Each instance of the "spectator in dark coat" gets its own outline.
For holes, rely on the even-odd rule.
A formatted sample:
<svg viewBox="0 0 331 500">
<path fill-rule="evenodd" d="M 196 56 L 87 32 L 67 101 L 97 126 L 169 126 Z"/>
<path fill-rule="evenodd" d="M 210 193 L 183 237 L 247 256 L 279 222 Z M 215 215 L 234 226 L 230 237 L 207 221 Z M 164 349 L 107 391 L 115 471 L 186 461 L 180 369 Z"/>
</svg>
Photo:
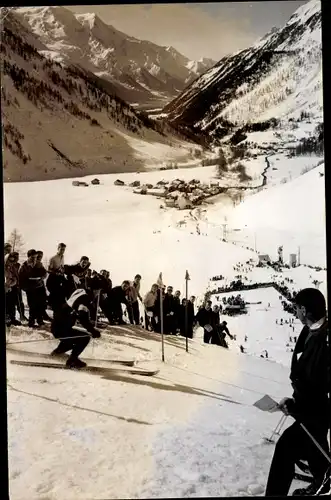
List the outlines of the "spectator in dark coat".
<svg viewBox="0 0 331 500">
<path fill-rule="evenodd" d="M 71 265 L 64 265 L 64 271 L 67 277 L 68 283 L 68 287 L 67 296 L 71 295 L 76 288 L 81 288 L 86 289 L 88 288 L 87 277 L 88 271 L 91 264 L 87 256 L 82 256 L 80 260 L 77 264 Z"/>
<path fill-rule="evenodd" d="M 293 353 L 290 377 L 293 389 L 293 398 L 284 398 L 279 405 L 280 409 L 287 415 L 292 415 L 296 422 L 286 429 L 278 441 L 275 450 L 269 474 L 266 491 L 266 496 L 287 496 L 294 476 L 295 464 L 298 460 L 303 458 L 308 461 L 309 469 L 315 481 L 305 490 L 296 490 L 295 495 L 314 495 L 322 483 L 325 474 L 328 468 L 328 462 L 299 423 L 303 424 L 325 452 L 329 454 L 327 436 L 330 425 L 328 394 L 330 383 L 330 374 L 329 355 L 327 341 L 328 325 L 326 317 L 326 305 L 324 297 L 318 289 L 308 288 L 299 292 L 296 296 L 295 301 L 298 317 L 304 326 L 301 332 Z M 328 481 L 325 493 L 331 487 Z"/>
<path fill-rule="evenodd" d="M 184 298 L 181 303 L 178 310 L 177 314 L 177 318 L 179 330 L 181 335 L 185 337 L 186 337 L 186 325 L 188 331 L 188 314 L 187 303 L 188 301 Z M 188 335 L 187 334 L 188 338 L 193 338 Z M 187 319 L 186 317 L 187 314 Z"/>
<path fill-rule="evenodd" d="M 5 264 L 5 287 L 6 295 L 5 299 L 6 309 L 6 323 L 8 327 L 12 325 L 16 326 L 21 325 L 21 322 L 16 319 L 16 307 L 20 311 L 20 306 L 19 298 L 20 290 L 18 285 L 19 283 L 19 271 L 20 265 L 18 262 L 19 256 L 18 252 L 11 252 L 7 257 Z M 21 319 L 22 321 L 22 313 L 20 312 Z M 24 315 L 24 309 L 23 312 Z"/>
<path fill-rule="evenodd" d="M 28 259 L 21 265 L 19 272 L 19 286 L 26 292 L 29 309 L 29 327 L 34 328 L 36 320 L 39 326 L 44 325 L 43 318 L 42 304 L 41 283 L 41 277 L 39 276 L 40 272 L 35 268 L 37 256 L 36 250 L 32 249 L 27 252 Z"/>
<path fill-rule="evenodd" d="M 179 332 L 180 330 L 180 326 L 179 322 L 180 322 L 179 318 L 181 309 L 181 303 L 180 299 L 181 293 L 179 290 L 177 290 L 174 295 L 175 309 L 174 314 L 175 312 L 174 317 L 176 332 Z"/>
<path fill-rule="evenodd" d="M 158 287 L 157 294 L 157 295 L 154 308 L 155 314 L 154 313 L 155 323 L 155 331 L 159 333 L 161 332 L 161 305 L 161 301 L 162 299 L 162 304 L 164 303 L 165 293 L 165 286 L 163 285 L 162 287 Z M 163 330 L 164 328 L 164 307 L 163 309 Z"/>
<path fill-rule="evenodd" d="M 110 302 L 110 295 L 112 288 L 112 280 L 110 279 L 110 275 L 109 271 L 105 270 L 101 270 L 98 276 L 99 281 L 100 285 L 100 291 L 99 306 L 106 318 L 110 321 L 110 314 L 111 309 Z M 92 281 L 95 278 L 91 278 Z"/>
<path fill-rule="evenodd" d="M 129 303 L 127 299 L 127 292 L 130 286 L 130 282 L 128 280 L 124 280 L 121 286 L 117 286 L 111 289 L 109 293 L 109 301 L 110 309 L 109 314 L 110 324 L 117 324 L 121 325 L 126 323 L 123 320 L 123 315 L 122 304 L 124 304 L 127 308 L 130 307 Z"/>
<path fill-rule="evenodd" d="M 176 335 L 176 320 L 175 316 L 176 310 L 177 305 L 173 295 L 173 289 L 172 285 L 167 287 L 167 292 L 164 297 L 163 303 L 164 323 L 164 333 L 169 334 Z"/>
<path fill-rule="evenodd" d="M 220 319 L 219 306 L 217 305 L 216 304 L 213 308 L 212 312 L 211 325 L 213 329 L 212 333 L 211 342 L 213 344 L 218 344 L 219 340 L 218 329 L 220 325 Z"/>
<path fill-rule="evenodd" d="M 204 331 L 204 343 L 210 343 L 210 341 L 212 337 L 213 327 L 212 328 L 213 318 L 212 303 L 209 299 L 204 306 L 205 307 L 200 308 L 200 309 L 197 314 L 196 319 L 200 326 L 203 327 Z"/>
</svg>

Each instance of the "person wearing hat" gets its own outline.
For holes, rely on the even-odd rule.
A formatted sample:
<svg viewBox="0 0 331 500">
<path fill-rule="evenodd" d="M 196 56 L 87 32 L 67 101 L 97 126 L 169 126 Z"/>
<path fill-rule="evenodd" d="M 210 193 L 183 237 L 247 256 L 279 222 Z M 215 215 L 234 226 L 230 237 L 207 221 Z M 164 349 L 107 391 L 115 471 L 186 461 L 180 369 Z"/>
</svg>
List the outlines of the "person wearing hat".
<svg viewBox="0 0 331 500">
<path fill-rule="evenodd" d="M 40 277 L 36 276 L 35 268 L 37 257 L 37 251 L 34 249 L 30 249 L 27 253 L 27 260 L 22 265 L 19 270 L 19 285 L 26 293 L 29 310 L 29 320 L 28 325 L 31 329 L 35 327 L 36 320 L 39 326 L 43 325 L 43 314 L 42 309 L 40 306 L 40 290 L 37 289 L 40 287 Z"/>
<path fill-rule="evenodd" d="M 19 307 L 18 284 L 19 280 L 19 276 L 18 274 L 20 265 L 18 262 L 19 256 L 18 252 L 12 252 L 7 255 L 5 263 L 5 290 L 6 294 L 5 298 L 6 310 L 6 323 L 8 327 L 12 325 L 17 326 L 21 325 L 20 321 L 16 320 L 16 307 Z M 22 314 L 19 315 L 22 317 Z"/>
<path fill-rule="evenodd" d="M 326 457 L 330 455 L 327 437 L 330 426 L 330 411 L 328 394 L 330 386 L 330 367 L 328 337 L 328 325 L 325 298 L 319 290 L 314 288 L 307 288 L 300 291 L 295 297 L 296 315 L 304 326 L 296 343 L 292 357 L 290 377 L 293 389 L 292 398 L 286 397 L 279 403 L 278 407 L 285 415 L 290 416 L 296 420 L 281 435 L 276 445 L 269 473 L 265 496 L 287 496 L 294 477 L 295 465 L 299 459 L 307 460 L 313 481 L 308 488 L 295 490 L 292 495 L 299 496 L 315 495 L 321 486 L 330 465 Z M 326 495 L 330 488 L 330 474 L 320 493 Z"/>
<path fill-rule="evenodd" d="M 51 331 L 55 338 L 60 339 L 60 343 L 56 349 L 52 351 L 51 355 L 55 357 L 61 357 L 70 350 L 71 352 L 66 362 L 66 367 L 79 369 L 86 367 L 86 363 L 79 359 L 79 356 L 89 343 L 91 338 L 100 338 L 100 332 L 96 329 L 92 323 L 90 314 L 92 305 L 91 299 L 85 289 L 76 289 L 65 303 L 54 311 L 54 315 L 51 326 Z M 82 325 L 82 329 L 74 328 L 77 321 Z"/>
</svg>

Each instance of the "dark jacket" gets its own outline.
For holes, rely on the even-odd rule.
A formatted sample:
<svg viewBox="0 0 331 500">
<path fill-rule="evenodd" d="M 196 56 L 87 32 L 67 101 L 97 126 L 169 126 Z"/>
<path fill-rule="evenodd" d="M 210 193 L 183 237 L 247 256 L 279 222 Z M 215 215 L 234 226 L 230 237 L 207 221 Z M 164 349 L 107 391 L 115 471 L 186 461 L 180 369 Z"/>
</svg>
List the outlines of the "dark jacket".
<svg viewBox="0 0 331 500">
<path fill-rule="evenodd" d="M 174 297 L 175 311 L 174 311 L 176 315 L 178 315 L 180 310 L 181 304 L 180 298 L 175 296 Z"/>
<path fill-rule="evenodd" d="M 173 295 L 166 294 L 164 298 L 163 305 L 163 310 L 164 316 L 166 316 L 170 314 L 172 312 L 175 314 L 177 310 L 177 306 L 178 307 L 175 299 Z"/>
<path fill-rule="evenodd" d="M 40 287 L 40 283 L 38 279 L 37 280 L 36 272 L 34 266 L 30 266 L 26 260 L 21 266 L 19 270 L 19 287 L 25 291 L 27 292 L 35 290 Z"/>
<path fill-rule="evenodd" d="M 70 306 L 67 301 L 59 308 L 55 309 L 51 326 L 51 330 L 54 336 L 58 338 L 65 337 L 70 331 L 77 321 L 91 334 L 96 331 L 90 319 L 90 310 L 89 312 L 90 302 L 87 295 L 84 295 L 79 298 Z"/>
<path fill-rule="evenodd" d="M 212 314 L 211 319 L 211 323 L 210 323 L 213 328 L 215 328 L 220 325 L 220 316 L 219 312 L 217 312 L 213 311 Z"/>
<path fill-rule="evenodd" d="M 47 272 L 45 268 L 41 262 L 37 262 L 33 268 L 32 275 L 33 277 L 38 278 L 40 279 L 36 280 L 36 287 L 45 287 L 44 280 L 47 276 Z"/>
<path fill-rule="evenodd" d="M 211 325 L 212 325 L 213 317 L 213 313 L 212 309 L 208 310 L 205 309 L 205 306 L 198 311 L 196 318 L 197 323 L 198 322 L 201 327 L 203 327 L 208 324 Z"/>
<path fill-rule="evenodd" d="M 80 263 L 72 265 L 64 265 L 64 272 L 67 277 L 68 287 L 68 297 L 73 293 L 75 289 L 80 288 L 87 289 L 88 283 L 87 274 L 89 267 L 83 268 Z M 79 284 L 74 280 L 73 275 L 79 279 Z"/>
<path fill-rule="evenodd" d="M 125 291 L 123 290 L 121 286 L 116 286 L 109 291 L 109 296 L 110 302 L 115 302 L 125 304 L 127 307 L 129 304 Z"/>
<path fill-rule="evenodd" d="M 195 319 L 194 306 L 192 302 L 190 301 L 189 300 L 187 305 L 188 313 L 188 323 L 189 325 L 193 325 L 195 323 Z"/>
<path fill-rule="evenodd" d="M 330 385 L 330 364 L 327 340 L 328 325 L 326 321 L 318 330 L 312 331 L 306 326 L 302 329 L 295 347 L 292 358 L 290 378 L 292 383 L 293 391 L 293 400 L 289 407 L 289 411 L 294 417 L 303 422 L 315 422 L 325 423 L 329 422 L 329 410 L 328 393 Z"/>
</svg>

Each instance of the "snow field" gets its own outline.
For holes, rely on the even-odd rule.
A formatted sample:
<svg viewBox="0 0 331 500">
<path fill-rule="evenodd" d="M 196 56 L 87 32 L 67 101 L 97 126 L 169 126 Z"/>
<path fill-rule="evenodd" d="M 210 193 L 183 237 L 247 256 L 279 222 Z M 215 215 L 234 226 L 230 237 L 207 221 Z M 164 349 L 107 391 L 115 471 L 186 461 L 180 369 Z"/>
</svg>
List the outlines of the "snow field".
<svg viewBox="0 0 331 500">
<path fill-rule="evenodd" d="M 154 197 L 134 194 L 131 188 L 113 186 L 116 175 L 100 176 L 102 185 L 85 188 L 72 187 L 70 180 L 50 181 L 38 183 L 5 184 L 6 234 L 16 226 L 24 238 L 26 249 L 37 247 L 43 249 L 45 257 L 49 258 L 55 253 L 58 242 L 54 235 L 67 244 L 65 259 L 67 263 L 78 261 L 83 254 L 89 256 L 93 269 L 99 270 L 103 268 L 109 269 L 114 284 L 119 284 L 125 279 L 132 279 L 138 272 L 143 275 L 142 294 L 146 293 L 162 271 L 165 283 L 170 284 L 184 292 L 184 283 L 185 270 L 189 270 L 192 279 L 189 285 L 189 293 L 197 295 L 207 286 L 208 277 L 215 267 L 214 262 L 221 261 L 224 272 L 243 256 L 250 258 L 253 253 L 240 249 L 233 249 L 216 238 L 204 239 L 195 234 L 187 234 L 174 227 L 173 220 L 179 220 L 184 216 L 180 212 L 159 210 L 161 202 Z M 124 174 L 119 177 L 128 183 L 136 179 L 153 182 L 155 179 L 180 177 L 190 179 L 195 177 L 205 179 L 212 173 L 212 167 L 202 167 L 195 169 L 186 169 L 175 171 L 153 172 L 149 174 Z M 91 175 L 86 181 L 93 180 Z"/>
<path fill-rule="evenodd" d="M 231 495 L 249 492 L 248 487 L 255 483 L 254 492 L 262 492 L 271 449 L 260 444 L 263 433 L 270 434 L 279 417 L 273 415 L 266 417 L 250 405 L 266 392 L 276 398 L 288 393 L 287 369 L 274 363 L 245 356 L 214 346 L 203 346 L 199 337 L 189 343 L 189 354 L 184 351 L 185 340 L 181 338 L 166 338 L 165 352 L 166 364 L 160 362 L 160 339 L 158 335 L 134 332 L 127 327 L 111 331 L 86 349 L 86 357 L 127 359 L 133 357 L 141 361 L 143 367 L 160 367 L 160 374 L 152 379 L 121 374 L 99 378 L 89 374 L 36 368 L 19 367 L 8 363 L 9 448 L 10 452 L 10 485 L 12 498 L 42 498 L 124 498 L 178 496 L 212 495 L 217 491 L 226 491 Z M 56 344 L 54 340 L 49 343 L 17 344 L 16 348 L 48 353 Z M 9 340 L 24 339 L 30 335 L 22 328 L 14 328 Z M 29 359 L 8 351 L 8 359 Z M 265 464 L 257 476 L 260 461 Z M 196 493 L 190 488 L 197 480 Z M 238 484 L 238 469 L 242 480 Z M 251 458 L 248 465 L 244 457 Z M 12 388 L 26 393 L 16 392 Z"/>
</svg>

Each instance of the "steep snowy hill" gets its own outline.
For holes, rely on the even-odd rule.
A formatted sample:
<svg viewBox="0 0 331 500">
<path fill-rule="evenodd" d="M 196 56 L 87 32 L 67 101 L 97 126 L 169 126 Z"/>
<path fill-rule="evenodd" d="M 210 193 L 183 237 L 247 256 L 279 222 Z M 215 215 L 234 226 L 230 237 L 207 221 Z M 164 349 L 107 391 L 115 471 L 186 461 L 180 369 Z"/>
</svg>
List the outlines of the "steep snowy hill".
<svg viewBox="0 0 331 500">
<path fill-rule="evenodd" d="M 210 235 L 214 235 L 223 223 L 227 223 L 228 233 L 228 239 L 241 245 L 254 247 L 254 243 L 260 253 L 268 253 L 272 259 L 277 259 L 277 249 L 280 244 L 284 246 L 284 254 L 288 260 L 290 253 L 297 253 L 299 246 L 301 250 L 301 262 L 309 265 L 325 267 L 326 263 L 325 200 L 325 181 L 323 176 L 324 164 L 283 184 L 279 184 L 247 197 L 234 209 L 215 204 L 207 208 L 203 218 L 206 225 L 205 231 Z"/>
<path fill-rule="evenodd" d="M 95 14 L 79 14 L 75 15 L 69 10 L 63 7 L 35 7 L 31 8 L 19 8 L 15 11 L 26 20 L 33 31 L 48 48 L 47 56 L 68 63 L 78 63 L 95 74 L 109 80 L 115 86 L 117 94 L 126 101 L 133 103 L 144 103 L 148 102 L 164 104 L 173 98 L 198 76 L 211 67 L 215 62 L 209 59 L 203 59 L 199 61 L 191 61 L 172 47 L 162 47 L 148 41 L 139 40 L 117 30 L 112 26 L 106 24 Z"/>
<path fill-rule="evenodd" d="M 199 133 L 204 133 L 213 138 L 221 138 L 236 127 L 242 127 L 255 123 L 268 121 L 276 118 L 280 122 L 279 129 L 296 120 L 311 121 L 316 123 L 323 122 L 322 97 L 322 71 L 321 28 L 321 6 L 319 0 L 311 0 L 295 12 L 284 27 L 278 30 L 274 29 L 251 47 L 224 58 L 192 84 L 163 110 L 169 118 L 183 128 L 189 128 Z"/>
<path fill-rule="evenodd" d="M 1 43 L 3 66 L 1 93 L 4 154 L 4 180 L 9 181 L 36 180 L 69 177 L 80 175 L 143 170 L 145 165 L 145 160 L 149 163 L 149 157 L 145 155 L 142 147 L 138 153 L 130 144 L 134 139 L 146 148 L 167 148 L 167 159 L 177 161 L 189 156 L 188 149 L 191 145 L 176 138 L 170 129 L 152 121 L 143 113 L 139 113 L 115 95 L 114 90 L 110 83 L 81 68 L 73 66 L 62 67 L 60 63 L 46 58 L 41 43 L 26 26 L 21 24 L 15 13 L 10 12 L 4 21 Z M 155 161 L 154 167 L 163 162 L 159 159 Z"/>
</svg>

